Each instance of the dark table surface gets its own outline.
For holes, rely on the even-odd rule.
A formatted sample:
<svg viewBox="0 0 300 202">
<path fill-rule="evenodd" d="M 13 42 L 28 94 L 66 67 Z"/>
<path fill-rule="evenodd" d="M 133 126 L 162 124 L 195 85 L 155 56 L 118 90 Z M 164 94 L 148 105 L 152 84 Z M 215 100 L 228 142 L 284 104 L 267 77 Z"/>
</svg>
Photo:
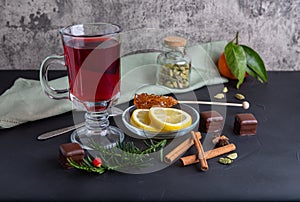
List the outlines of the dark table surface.
<svg viewBox="0 0 300 202">
<path fill-rule="evenodd" d="M 246 111 L 241 108 L 231 107 L 226 107 L 226 119 L 223 132 L 237 147 L 239 158 L 232 164 L 228 166 L 222 165 L 217 162 L 218 158 L 208 160 L 209 168 L 208 172 L 200 172 L 196 165 L 182 167 L 178 161 L 162 170 L 146 174 L 129 174 L 112 171 L 107 172 L 101 175 L 75 170 L 64 170 L 58 162 L 58 148 L 60 144 L 69 142 L 70 133 L 43 141 L 37 141 L 37 136 L 44 132 L 73 124 L 71 112 L 41 120 L 31 122 L 9 129 L 0 130 L 1 163 L 0 170 L 0 201 L 114 201 L 118 200 L 135 201 L 183 201 L 192 200 L 196 201 L 221 200 L 300 200 L 300 139 L 299 135 L 300 113 L 300 88 L 300 72 L 269 72 L 269 84 L 262 84 L 248 77 L 239 90 L 234 89 L 235 83 L 231 82 L 225 84 L 229 89 L 227 96 L 227 102 L 239 102 L 233 97 L 236 92 L 243 93 L 251 104 L 251 108 Z M 235 113 L 253 112 L 259 123 L 256 136 L 238 137 L 232 131 Z M 0 94 L 12 85 L 16 78 L 21 77 L 38 79 L 38 71 L 0 71 Z M 200 100 L 209 100 L 208 88 L 202 88 L 194 92 Z M 209 92 L 215 93 L 222 90 L 222 85 L 211 86 Z M 52 74 L 54 78 L 65 74 L 58 71 Z M 200 111 L 209 110 L 210 106 L 200 106 Z M 192 148 L 187 152 L 193 152 Z"/>
</svg>

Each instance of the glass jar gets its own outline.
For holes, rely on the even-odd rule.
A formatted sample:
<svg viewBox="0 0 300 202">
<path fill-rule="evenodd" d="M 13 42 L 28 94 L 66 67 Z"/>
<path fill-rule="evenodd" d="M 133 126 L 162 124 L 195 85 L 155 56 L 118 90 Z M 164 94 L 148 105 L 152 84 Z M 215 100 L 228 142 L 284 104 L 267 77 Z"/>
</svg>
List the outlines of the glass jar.
<svg viewBox="0 0 300 202">
<path fill-rule="evenodd" d="M 157 84 L 165 86 L 169 88 L 180 89 L 188 88 L 190 85 L 191 63 L 190 59 L 187 55 L 185 49 L 187 42 L 185 38 L 174 36 L 169 36 L 164 38 L 164 42 L 163 44 L 164 48 L 164 52 L 159 55 L 157 59 L 157 63 L 159 64 L 159 68 L 157 72 Z"/>
</svg>

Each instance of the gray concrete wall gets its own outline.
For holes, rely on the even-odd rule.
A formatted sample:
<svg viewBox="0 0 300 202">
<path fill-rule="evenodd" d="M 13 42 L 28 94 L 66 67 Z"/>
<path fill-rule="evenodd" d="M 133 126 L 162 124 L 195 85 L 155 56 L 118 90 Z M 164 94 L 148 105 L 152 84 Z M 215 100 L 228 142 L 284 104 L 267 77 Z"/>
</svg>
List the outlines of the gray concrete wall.
<svg viewBox="0 0 300 202">
<path fill-rule="evenodd" d="M 124 49 L 128 52 L 144 48 L 160 48 L 158 36 L 163 33 L 178 33 L 188 38 L 190 45 L 217 40 L 231 40 L 238 30 L 240 34 L 240 42 L 252 47 L 259 52 L 264 60 L 268 70 L 300 70 L 300 0 L 261 0 L 255 1 L 245 0 L 126 0 L 48 0 L 0 0 L 0 69 L 39 69 L 40 62 L 48 55 L 62 52 L 60 39 L 57 34 L 58 29 L 70 24 L 89 22 L 111 22 L 121 25 L 125 31 Z M 150 31 L 146 28 L 155 28 Z"/>
</svg>

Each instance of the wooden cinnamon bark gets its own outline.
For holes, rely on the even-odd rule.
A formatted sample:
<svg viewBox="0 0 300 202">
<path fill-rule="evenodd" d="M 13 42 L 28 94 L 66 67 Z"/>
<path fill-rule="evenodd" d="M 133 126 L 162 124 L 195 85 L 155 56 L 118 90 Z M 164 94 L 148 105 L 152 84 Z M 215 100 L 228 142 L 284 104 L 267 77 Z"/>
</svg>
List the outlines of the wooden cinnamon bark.
<svg viewBox="0 0 300 202">
<path fill-rule="evenodd" d="M 186 152 L 194 143 L 194 141 L 192 137 L 191 137 L 187 139 L 180 144 L 165 156 L 164 159 L 165 162 L 170 164 L 170 163 L 174 162 L 177 158 Z M 196 133 L 197 140 L 201 138 L 201 133 Z"/>
<path fill-rule="evenodd" d="M 236 148 L 236 146 L 232 143 L 225 146 L 210 150 L 209 150 L 205 152 L 204 153 L 205 158 L 208 160 L 227 153 L 235 150 Z M 191 156 L 187 156 L 180 158 L 180 160 L 183 166 L 191 165 L 192 164 L 199 163 L 200 161 L 197 157 L 197 155 L 189 155 Z"/>
<path fill-rule="evenodd" d="M 208 169 L 208 164 L 206 160 L 205 154 L 201 143 L 199 139 L 197 137 L 194 131 L 191 131 L 191 137 L 193 138 L 195 147 L 197 152 L 197 156 L 196 154 L 198 161 L 199 159 L 200 165 L 200 169 L 203 171 L 207 171 Z M 198 131 L 197 133 L 199 133 Z"/>
</svg>

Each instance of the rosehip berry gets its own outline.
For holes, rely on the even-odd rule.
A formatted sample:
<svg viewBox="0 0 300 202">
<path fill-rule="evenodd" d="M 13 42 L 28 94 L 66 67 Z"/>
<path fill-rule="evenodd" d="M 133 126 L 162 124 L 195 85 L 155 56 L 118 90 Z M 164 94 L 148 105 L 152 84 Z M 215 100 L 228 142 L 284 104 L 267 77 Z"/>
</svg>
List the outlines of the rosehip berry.
<svg viewBox="0 0 300 202">
<path fill-rule="evenodd" d="M 98 157 L 94 158 L 94 160 L 92 162 L 95 167 L 101 167 L 102 163 L 102 160 Z"/>
</svg>

